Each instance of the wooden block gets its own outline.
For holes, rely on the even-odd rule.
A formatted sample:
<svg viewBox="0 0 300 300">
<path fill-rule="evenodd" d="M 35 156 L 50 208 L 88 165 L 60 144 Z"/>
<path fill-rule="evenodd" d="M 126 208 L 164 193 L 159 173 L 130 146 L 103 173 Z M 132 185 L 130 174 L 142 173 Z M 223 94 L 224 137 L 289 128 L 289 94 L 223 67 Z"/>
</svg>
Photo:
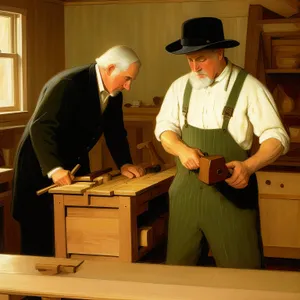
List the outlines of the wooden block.
<svg viewBox="0 0 300 300">
<path fill-rule="evenodd" d="M 153 244 L 153 230 L 151 226 L 146 226 L 148 227 L 140 227 L 139 230 L 139 246 L 145 247 L 152 248 Z"/>
<path fill-rule="evenodd" d="M 83 262 L 83 260 L 59 260 L 56 262 L 39 262 L 35 264 L 35 269 L 45 275 L 54 275 L 60 273 L 75 273 L 77 269 Z"/>
</svg>

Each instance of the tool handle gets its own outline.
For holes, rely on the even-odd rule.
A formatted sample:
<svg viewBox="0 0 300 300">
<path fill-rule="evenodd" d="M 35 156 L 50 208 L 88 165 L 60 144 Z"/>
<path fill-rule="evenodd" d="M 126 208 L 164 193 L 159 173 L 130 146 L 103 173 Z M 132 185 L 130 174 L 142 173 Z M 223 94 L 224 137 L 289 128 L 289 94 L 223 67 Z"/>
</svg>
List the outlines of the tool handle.
<svg viewBox="0 0 300 300">
<path fill-rule="evenodd" d="M 57 187 L 58 185 L 54 183 L 55 184 L 53 184 L 49 186 L 44 188 L 37 191 L 36 194 L 39 196 L 47 192 L 52 188 Z M 77 172 L 80 167 L 80 164 L 78 164 L 71 170 L 70 174 L 73 175 Z"/>
<path fill-rule="evenodd" d="M 75 174 L 79 169 L 81 166 L 82 165 L 78 164 L 71 170 L 70 174 L 71 172 L 71 175 L 75 175 Z"/>
</svg>

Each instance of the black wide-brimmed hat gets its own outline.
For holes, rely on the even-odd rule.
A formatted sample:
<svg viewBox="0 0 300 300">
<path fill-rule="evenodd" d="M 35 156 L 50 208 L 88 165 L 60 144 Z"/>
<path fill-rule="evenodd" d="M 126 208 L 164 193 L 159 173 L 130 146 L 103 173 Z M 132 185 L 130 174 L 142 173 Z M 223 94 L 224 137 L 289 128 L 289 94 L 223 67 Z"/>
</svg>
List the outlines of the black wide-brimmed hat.
<svg viewBox="0 0 300 300">
<path fill-rule="evenodd" d="M 185 21 L 182 25 L 182 35 L 181 39 L 174 42 L 166 46 L 166 50 L 171 53 L 176 54 L 185 54 L 205 49 L 230 48 L 236 47 L 240 44 L 238 41 L 224 38 L 223 25 L 221 20 L 217 18 L 209 17 L 203 17 L 199 18 L 195 18 Z"/>
</svg>

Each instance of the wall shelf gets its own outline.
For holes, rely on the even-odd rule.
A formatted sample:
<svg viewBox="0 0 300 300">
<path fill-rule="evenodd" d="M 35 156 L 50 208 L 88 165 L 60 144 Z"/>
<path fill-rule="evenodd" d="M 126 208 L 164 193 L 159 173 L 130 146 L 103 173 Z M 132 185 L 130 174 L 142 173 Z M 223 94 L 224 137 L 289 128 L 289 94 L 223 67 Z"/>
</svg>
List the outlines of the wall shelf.
<svg viewBox="0 0 300 300">
<path fill-rule="evenodd" d="M 300 74 L 300 68 L 298 69 L 266 69 L 265 72 L 267 74 Z"/>
</svg>

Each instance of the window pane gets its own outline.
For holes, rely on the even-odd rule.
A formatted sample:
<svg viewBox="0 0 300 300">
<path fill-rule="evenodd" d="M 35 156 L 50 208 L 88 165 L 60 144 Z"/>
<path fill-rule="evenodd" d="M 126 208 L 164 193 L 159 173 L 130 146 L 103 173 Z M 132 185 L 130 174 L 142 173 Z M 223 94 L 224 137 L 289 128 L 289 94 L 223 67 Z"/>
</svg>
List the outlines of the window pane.
<svg viewBox="0 0 300 300">
<path fill-rule="evenodd" d="M 2 53 L 11 53 L 11 18 L 9 17 L 4 16 L 0 15 L 0 49 Z"/>
<path fill-rule="evenodd" d="M 11 58 L 0 58 L 0 107 L 14 106 L 13 95 L 13 89 L 14 85 L 13 74 L 13 59 Z"/>
</svg>

